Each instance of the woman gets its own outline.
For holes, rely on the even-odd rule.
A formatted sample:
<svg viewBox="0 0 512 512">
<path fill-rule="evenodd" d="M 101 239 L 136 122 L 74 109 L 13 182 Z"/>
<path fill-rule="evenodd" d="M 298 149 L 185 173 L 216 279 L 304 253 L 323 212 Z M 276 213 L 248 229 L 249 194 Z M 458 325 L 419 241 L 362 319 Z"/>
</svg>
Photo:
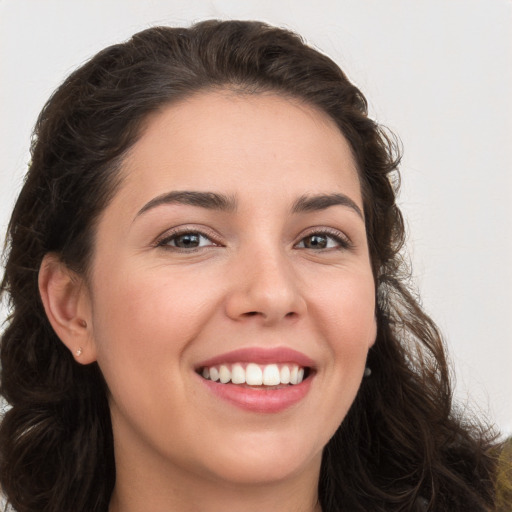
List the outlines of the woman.
<svg viewBox="0 0 512 512">
<path fill-rule="evenodd" d="M 495 452 L 491 433 L 461 417 L 452 406 L 448 370 L 439 332 L 406 286 L 407 273 L 399 253 L 404 237 L 403 219 L 395 203 L 398 158 L 395 141 L 367 116 L 365 99 L 331 60 L 305 45 L 296 35 L 256 22 L 209 22 L 188 29 L 154 28 L 135 35 L 129 42 L 105 49 L 67 79 L 45 106 L 36 126 L 31 167 L 9 224 L 9 249 L 2 289 L 11 298 L 12 314 L 2 339 L 2 393 L 12 406 L 0 426 L 1 485 L 16 511 L 60 511 L 275 510 L 288 511 L 491 510 L 494 502 Z"/>
</svg>

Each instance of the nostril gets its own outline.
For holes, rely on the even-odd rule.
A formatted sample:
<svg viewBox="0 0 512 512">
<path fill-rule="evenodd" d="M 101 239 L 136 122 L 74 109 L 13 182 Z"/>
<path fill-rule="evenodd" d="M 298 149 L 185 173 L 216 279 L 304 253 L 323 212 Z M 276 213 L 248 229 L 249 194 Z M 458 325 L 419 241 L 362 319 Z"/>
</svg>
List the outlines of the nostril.
<svg viewBox="0 0 512 512">
<path fill-rule="evenodd" d="M 249 311 L 244 313 L 243 312 L 243 316 L 247 318 L 248 317 L 261 316 L 267 319 L 268 315 L 262 312 L 256 311 Z M 297 316 L 297 312 L 291 311 L 284 315 L 284 318 L 293 318 Z"/>
</svg>

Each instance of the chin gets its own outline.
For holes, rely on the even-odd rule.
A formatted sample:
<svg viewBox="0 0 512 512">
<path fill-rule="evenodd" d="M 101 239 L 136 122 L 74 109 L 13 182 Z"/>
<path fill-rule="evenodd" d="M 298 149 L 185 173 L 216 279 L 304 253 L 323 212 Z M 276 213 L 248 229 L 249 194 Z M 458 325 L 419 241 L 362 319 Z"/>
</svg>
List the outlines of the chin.
<svg viewBox="0 0 512 512">
<path fill-rule="evenodd" d="M 299 476 L 303 472 L 319 472 L 322 455 L 322 447 L 318 448 L 310 446 L 304 446 L 304 442 L 290 443 L 290 435 L 287 440 L 282 439 L 278 440 L 260 440 L 261 442 L 243 446 L 232 444 L 228 453 L 214 455 L 215 461 L 212 469 L 219 479 L 237 485 L 268 485 Z"/>
<path fill-rule="evenodd" d="M 222 480 L 238 486 L 253 486 L 271 485 L 290 480 L 308 470 L 313 466 L 312 461 L 290 462 L 282 460 L 278 461 L 274 459 L 263 461 L 259 461 L 255 463 L 251 461 L 241 462 L 225 469 L 218 477 Z M 318 472 L 321 465 L 318 463 Z"/>
</svg>

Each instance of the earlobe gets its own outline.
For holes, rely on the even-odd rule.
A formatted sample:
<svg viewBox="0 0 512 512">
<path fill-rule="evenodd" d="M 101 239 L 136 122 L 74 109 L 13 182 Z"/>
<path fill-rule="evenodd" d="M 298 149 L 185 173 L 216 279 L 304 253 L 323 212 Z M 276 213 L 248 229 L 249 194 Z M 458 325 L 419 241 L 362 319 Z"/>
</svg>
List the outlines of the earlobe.
<svg viewBox="0 0 512 512">
<path fill-rule="evenodd" d="M 38 280 L 40 296 L 48 319 L 58 337 L 71 352 L 77 361 L 82 364 L 88 364 L 96 360 L 96 352 L 91 329 L 92 327 L 90 302 L 87 288 L 82 277 L 71 270 L 62 262 L 56 254 L 50 253 L 44 257 L 40 267 Z"/>
</svg>

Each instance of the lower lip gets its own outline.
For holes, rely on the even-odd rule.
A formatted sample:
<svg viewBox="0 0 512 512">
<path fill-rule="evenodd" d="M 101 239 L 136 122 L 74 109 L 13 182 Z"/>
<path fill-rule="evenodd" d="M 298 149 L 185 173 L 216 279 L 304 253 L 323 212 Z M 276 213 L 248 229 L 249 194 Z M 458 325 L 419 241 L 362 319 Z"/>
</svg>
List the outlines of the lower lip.
<svg viewBox="0 0 512 512">
<path fill-rule="evenodd" d="M 265 413 L 275 413 L 283 411 L 303 400 L 310 389 L 313 375 L 311 375 L 299 384 L 286 386 L 278 389 L 252 388 L 231 384 L 224 384 L 212 381 L 198 376 L 211 392 L 222 399 L 242 409 L 254 412 Z"/>
</svg>

